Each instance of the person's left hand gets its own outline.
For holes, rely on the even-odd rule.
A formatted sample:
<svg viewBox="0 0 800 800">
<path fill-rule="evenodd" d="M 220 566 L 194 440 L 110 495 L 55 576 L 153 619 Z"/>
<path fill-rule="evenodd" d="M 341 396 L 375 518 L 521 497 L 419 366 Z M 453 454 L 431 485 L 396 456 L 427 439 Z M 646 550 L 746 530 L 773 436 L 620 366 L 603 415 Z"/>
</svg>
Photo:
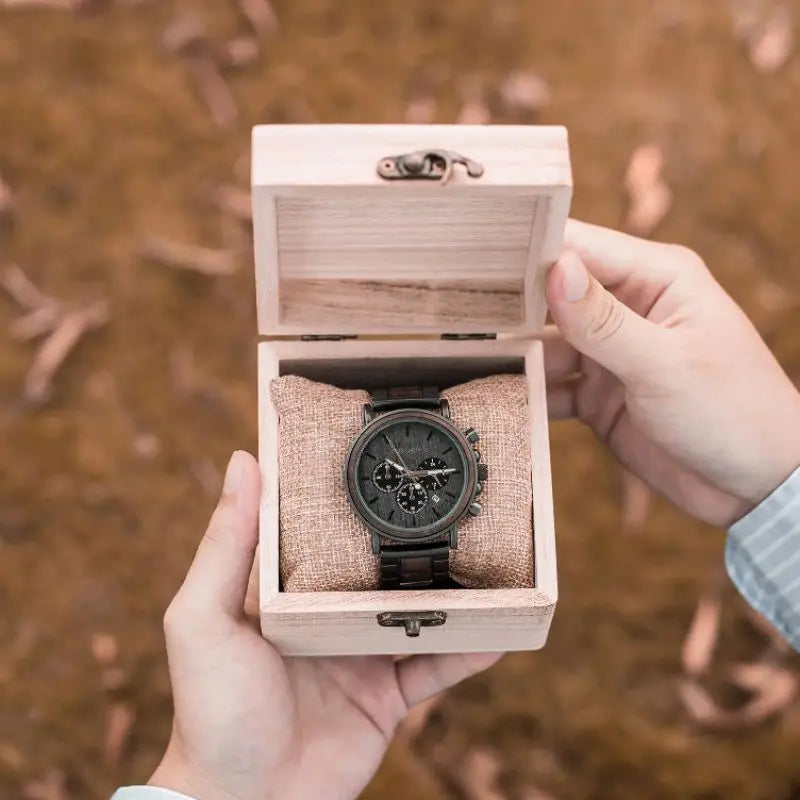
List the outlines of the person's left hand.
<svg viewBox="0 0 800 800">
<path fill-rule="evenodd" d="M 164 758 L 148 783 L 204 800 L 263 800 L 267 798 L 349 800 L 356 798 L 377 769 L 395 729 L 410 707 L 492 664 L 500 657 L 496 654 L 415 656 L 396 662 L 392 657 L 282 658 L 244 616 L 244 600 L 256 549 L 260 478 L 257 462 L 241 450 L 233 455 L 227 471 L 222 496 L 186 578 L 165 615 L 165 630 L 175 709 L 172 733 Z"/>
</svg>

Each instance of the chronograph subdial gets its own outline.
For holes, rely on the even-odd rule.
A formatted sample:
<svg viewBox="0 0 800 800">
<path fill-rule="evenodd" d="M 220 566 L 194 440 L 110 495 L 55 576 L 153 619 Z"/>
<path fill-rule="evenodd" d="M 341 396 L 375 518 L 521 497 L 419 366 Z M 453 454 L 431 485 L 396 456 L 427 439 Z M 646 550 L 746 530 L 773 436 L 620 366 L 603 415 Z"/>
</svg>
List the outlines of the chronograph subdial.
<svg viewBox="0 0 800 800">
<path fill-rule="evenodd" d="M 428 494 L 421 484 L 422 483 L 407 483 L 400 487 L 396 495 L 396 500 L 401 509 L 410 514 L 417 514 L 424 508 L 428 500 Z"/>
<path fill-rule="evenodd" d="M 405 476 L 402 470 L 396 465 L 386 460 L 379 463 L 372 472 L 372 480 L 374 484 L 379 491 L 388 493 L 392 493 L 396 491 L 401 487 Z"/>
<path fill-rule="evenodd" d="M 443 459 L 436 457 L 431 457 L 422 461 L 418 467 L 417 472 L 427 471 L 435 473 L 419 477 L 419 482 L 426 490 L 431 491 L 444 488 L 448 481 L 450 474 L 447 463 Z"/>
</svg>

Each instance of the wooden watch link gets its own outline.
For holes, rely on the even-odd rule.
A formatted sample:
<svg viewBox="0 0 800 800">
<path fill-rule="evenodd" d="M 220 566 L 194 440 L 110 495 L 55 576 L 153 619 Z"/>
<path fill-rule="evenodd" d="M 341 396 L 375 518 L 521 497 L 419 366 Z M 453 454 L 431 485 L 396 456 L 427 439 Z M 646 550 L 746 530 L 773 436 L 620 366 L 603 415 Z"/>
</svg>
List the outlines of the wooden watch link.
<svg viewBox="0 0 800 800">
<path fill-rule="evenodd" d="M 449 405 L 434 386 L 392 388 L 373 392 L 370 402 L 363 406 L 364 427 L 351 446 L 344 466 L 348 495 L 354 511 L 370 530 L 373 552 L 380 556 L 381 589 L 449 588 L 458 586 L 449 578 L 449 554 L 457 545 L 458 526 L 467 516 L 476 516 L 482 511 L 477 499 L 488 476 L 488 466 L 482 463 L 478 448 L 479 434 L 471 427 L 462 432 L 450 420 Z"/>
</svg>

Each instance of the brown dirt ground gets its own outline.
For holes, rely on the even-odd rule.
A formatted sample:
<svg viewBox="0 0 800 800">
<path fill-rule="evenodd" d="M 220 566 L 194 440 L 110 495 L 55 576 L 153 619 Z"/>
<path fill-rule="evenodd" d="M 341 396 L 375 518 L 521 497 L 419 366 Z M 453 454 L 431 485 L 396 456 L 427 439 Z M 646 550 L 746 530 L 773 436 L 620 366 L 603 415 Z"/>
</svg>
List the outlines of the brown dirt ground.
<svg viewBox="0 0 800 800">
<path fill-rule="evenodd" d="M 800 182 L 795 169 L 800 131 L 800 57 L 771 77 L 757 74 L 734 36 L 726 4 L 678 0 L 563 0 L 553 3 L 494 0 L 371 2 L 367 0 L 284 0 L 276 3 L 282 26 L 258 62 L 231 77 L 242 115 L 233 131 L 218 130 L 192 90 L 181 63 L 160 49 L 159 36 L 176 9 L 168 2 L 118 7 L 89 18 L 56 11 L 0 11 L 0 172 L 17 192 L 16 222 L 0 241 L 0 261 L 17 261 L 52 294 L 72 301 L 106 295 L 113 305 L 110 325 L 86 339 L 58 377 L 52 399 L 39 409 L 24 406 L 19 393 L 33 346 L 0 339 L 0 797 L 17 799 L 28 782 L 55 768 L 65 773 L 69 798 L 105 798 L 117 784 L 146 778 L 168 736 L 170 700 L 159 621 L 205 525 L 221 470 L 232 448 L 256 446 L 255 330 L 253 284 L 249 263 L 234 277 L 213 279 L 175 273 L 141 261 L 136 244 L 149 232 L 215 245 L 225 241 L 226 228 L 203 201 L 204 186 L 240 177 L 251 124 L 270 121 L 401 121 L 411 89 L 430 72 L 441 75 L 436 121 L 452 121 L 459 107 L 456 78 L 469 73 L 494 81 L 512 69 L 534 69 L 550 83 L 553 102 L 538 120 L 570 126 L 576 187 L 573 215 L 615 227 L 624 213 L 621 179 L 632 148 L 649 139 L 663 145 L 676 204 L 656 235 L 696 247 L 755 321 L 790 372 L 800 376 L 800 334 L 797 323 Z M 608 456 L 575 424 L 556 424 L 552 430 L 562 596 L 548 647 L 540 653 L 515 655 L 446 696 L 413 747 L 396 746 L 365 798 L 461 798 L 460 789 L 424 773 L 437 751 L 457 766 L 475 743 L 496 747 L 502 759 L 501 785 L 508 798 L 519 800 L 534 784 L 560 798 L 705 798 L 789 800 L 800 796 L 800 705 L 770 724 L 734 736 L 703 733 L 690 723 L 675 696 L 680 647 L 699 589 L 721 556 L 723 537 L 657 501 L 643 533 L 621 535 L 619 474 Z M 114 696 L 136 708 L 136 722 L 118 767 L 105 765 L 102 752 L 106 710 Z M 90 637 L 101 630 L 118 638 L 125 685 L 110 694 L 100 687 L 101 671 L 90 651 Z M 731 596 L 725 622 L 725 648 L 732 657 L 750 655 L 759 647 Z M 185 0 L 220 35 L 242 26 L 232 2 Z M 17 311 L 3 300 L 0 322 L 4 328 Z M 143 434 L 157 437 L 157 453 L 141 447 Z"/>
</svg>

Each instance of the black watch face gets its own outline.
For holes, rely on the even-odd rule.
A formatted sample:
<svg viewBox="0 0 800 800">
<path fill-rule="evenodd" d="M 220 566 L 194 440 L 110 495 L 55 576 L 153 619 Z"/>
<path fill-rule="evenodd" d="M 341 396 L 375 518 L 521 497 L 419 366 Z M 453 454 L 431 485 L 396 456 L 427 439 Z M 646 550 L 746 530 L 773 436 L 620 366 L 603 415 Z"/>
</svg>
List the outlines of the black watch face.
<svg viewBox="0 0 800 800">
<path fill-rule="evenodd" d="M 405 538 L 421 538 L 446 529 L 462 516 L 471 499 L 475 481 L 474 459 L 469 444 L 452 424 L 432 412 L 410 410 L 394 412 L 381 416 L 362 431 L 351 448 L 346 469 L 348 488 L 353 506 L 368 525 L 390 536 Z"/>
</svg>

